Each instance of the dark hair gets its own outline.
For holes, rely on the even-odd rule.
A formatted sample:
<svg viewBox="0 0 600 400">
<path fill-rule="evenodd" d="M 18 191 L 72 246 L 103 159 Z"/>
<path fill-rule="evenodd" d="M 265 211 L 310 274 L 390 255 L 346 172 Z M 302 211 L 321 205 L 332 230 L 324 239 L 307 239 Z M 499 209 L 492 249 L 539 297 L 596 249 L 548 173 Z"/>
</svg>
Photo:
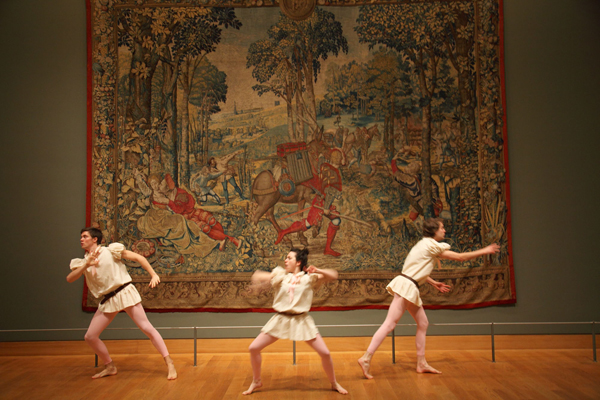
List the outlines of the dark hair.
<svg viewBox="0 0 600 400">
<path fill-rule="evenodd" d="M 309 251 L 307 248 L 301 249 L 297 248 L 294 248 L 290 249 L 290 252 L 294 252 L 296 256 L 296 261 L 300 262 L 301 271 L 302 270 L 306 267 L 309 253 Z"/>
<path fill-rule="evenodd" d="M 101 230 L 97 228 L 93 227 L 87 227 L 82 229 L 80 233 L 88 232 L 92 238 L 97 238 L 97 242 L 95 242 L 99 245 L 102 243 L 103 239 L 103 235 Z"/>
<path fill-rule="evenodd" d="M 435 234 L 443 222 L 444 221 L 440 218 L 430 218 L 426 220 L 425 220 L 423 224 L 423 237 L 434 237 Z"/>
</svg>

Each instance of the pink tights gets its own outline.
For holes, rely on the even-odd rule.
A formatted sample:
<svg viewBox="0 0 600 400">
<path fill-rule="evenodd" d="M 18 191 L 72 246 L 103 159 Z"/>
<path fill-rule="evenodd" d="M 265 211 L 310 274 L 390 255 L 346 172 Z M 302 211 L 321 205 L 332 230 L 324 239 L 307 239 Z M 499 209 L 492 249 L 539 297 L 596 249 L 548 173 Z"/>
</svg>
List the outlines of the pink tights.
<svg viewBox="0 0 600 400">
<path fill-rule="evenodd" d="M 416 341 L 417 356 L 425 356 L 425 350 L 426 334 L 428 326 L 428 319 L 422 306 L 419 307 L 396 294 L 389 308 L 387 316 L 384 322 L 374 335 L 370 344 L 367 350 L 367 353 L 374 354 L 385 338 L 394 328 L 407 309 L 416 322 L 417 326 Z"/>
<path fill-rule="evenodd" d="M 85 336 L 86 342 L 91 346 L 94 351 L 105 364 L 109 364 L 112 360 L 106 347 L 99 337 L 103 331 L 112 321 L 119 312 L 105 313 L 98 310 L 94 315 Z M 134 306 L 129 307 L 124 310 L 140 329 L 145 334 L 149 337 L 152 343 L 162 356 L 165 357 L 169 355 L 167 348 L 160 334 L 152 325 L 149 321 L 141 304 L 139 303 Z"/>
<path fill-rule="evenodd" d="M 261 379 L 261 366 L 262 360 L 261 351 L 266 347 L 274 343 L 278 339 L 268 334 L 261 332 L 252 343 L 249 348 L 251 364 L 253 371 L 253 379 L 255 382 Z M 321 358 L 322 365 L 327 375 L 329 380 L 332 384 L 336 382 L 332 358 L 331 357 L 330 352 L 320 334 L 317 334 L 316 338 L 305 342 L 314 349 L 318 353 Z"/>
</svg>

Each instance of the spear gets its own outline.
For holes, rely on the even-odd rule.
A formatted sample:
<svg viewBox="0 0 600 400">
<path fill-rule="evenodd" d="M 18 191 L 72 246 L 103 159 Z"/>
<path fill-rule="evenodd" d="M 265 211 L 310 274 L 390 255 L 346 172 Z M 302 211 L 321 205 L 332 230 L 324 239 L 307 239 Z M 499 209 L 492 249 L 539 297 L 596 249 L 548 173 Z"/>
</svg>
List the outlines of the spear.
<svg viewBox="0 0 600 400">
<path fill-rule="evenodd" d="M 284 216 L 278 219 L 278 220 L 282 220 L 299 214 L 304 213 L 306 211 L 310 210 L 310 207 L 303 209 L 292 213 Z"/>
<path fill-rule="evenodd" d="M 371 228 L 372 228 L 372 225 L 368 223 L 350 216 L 342 215 L 337 213 L 333 214 L 343 219 L 347 219 L 353 222 L 367 226 Z M 321 210 L 326 211 L 324 208 L 320 207 L 315 205 L 314 207 Z"/>
<path fill-rule="evenodd" d="M 350 220 L 351 221 L 372 228 L 372 225 L 368 223 L 352 217 L 336 213 L 333 215 L 335 215 L 341 218 Z M 306 211 L 310 210 L 311 207 L 306 208 L 284 216 L 278 219 L 278 220 L 282 220 L 302 213 Z M 312 207 L 325 211 L 325 209 L 321 207 L 314 205 Z"/>
</svg>

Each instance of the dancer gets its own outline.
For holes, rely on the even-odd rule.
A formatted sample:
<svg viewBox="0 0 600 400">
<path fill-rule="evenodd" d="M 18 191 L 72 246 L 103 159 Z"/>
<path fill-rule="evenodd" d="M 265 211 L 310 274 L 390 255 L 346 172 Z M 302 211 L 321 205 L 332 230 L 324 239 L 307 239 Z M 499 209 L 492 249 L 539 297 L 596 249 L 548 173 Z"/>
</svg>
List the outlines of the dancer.
<svg viewBox="0 0 600 400">
<path fill-rule="evenodd" d="M 401 274 L 392 280 L 386 288 L 389 293 L 394 296 L 385 321 L 374 335 L 366 352 L 358 361 L 364 375 L 368 380 L 373 378 L 370 372 L 370 364 L 373 355 L 386 337 L 394 328 L 403 314 L 407 309 L 417 324 L 416 340 L 417 358 L 416 372 L 421 373 L 442 373 L 436 369 L 428 365 L 425 358 L 425 346 L 428 321 L 422 303 L 419 291 L 419 286 L 427 282 L 443 293 L 450 292 L 450 286 L 441 282 L 436 281 L 429 277 L 434 266 L 441 258 L 459 261 L 467 261 L 480 256 L 497 253 L 500 249 L 496 243 L 475 251 L 462 253 L 449 251 L 450 245 L 446 243 L 441 243 L 446 233 L 442 220 L 435 218 L 430 218 L 423 222 L 423 238 L 411 250 L 406 258 Z"/>
<path fill-rule="evenodd" d="M 103 297 L 85 335 L 86 341 L 104 363 L 105 369 L 91 377 L 95 379 L 118 374 L 117 370 L 104 343 L 99 338 L 100 334 L 112 321 L 119 311 L 124 310 L 142 331 L 148 336 L 155 347 L 164 358 L 168 370 L 167 379 L 172 380 L 177 378 L 177 372 L 162 337 L 149 321 L 141 304 L 141 298 L 130 277 L 121 259 L 123 258 L 138 262 L 151 276 L 150 287 L 154 288 L 159 284 L 160 279 L 144 256 L 127 250 L 121 243 L 113 243 L 106 247 L 100 246 L 103 236 L 99 229 L 92 227 L 82 229 L 80 241 L 82 247 L 86 252 L 84 259 L 73 259 L 70 264 L 71 272 L 67 277 L 68 282 L 73 282 L 85 275 L 86 282 L 92 294 L 96 297 Z"/>
<path fill-rule="evenodd" d="M 286 339 L 298 341 L 306 341 L 321 357 L 322 365 L 330 381 L 332 390 L 337 391 L 342 394 L 349 393 L 336 380 L 331 355 L 312 318 L 308 313 L 312 303 L 313 291 L 317 285 L 337 279 L 337 271 L 329 269 L 319 269 L 312 265 L 306 268 L 309 250 L 292 248 L 285 259 L 285 268 L 277 267 L 270 273 L 263 271 L 256 271 L 252 277 L 253 287 L 264 287 L 272 284 L 276 291 L 273 307 L 277 313 L 267 323 L 249 347 L 250 357 L 253 373 L 253 380 L 249 388 L 242 394 L 247 395 L 262 387 L 261 374 L 261 350 L 272 344 L 279 339 Z"/>
</svg>

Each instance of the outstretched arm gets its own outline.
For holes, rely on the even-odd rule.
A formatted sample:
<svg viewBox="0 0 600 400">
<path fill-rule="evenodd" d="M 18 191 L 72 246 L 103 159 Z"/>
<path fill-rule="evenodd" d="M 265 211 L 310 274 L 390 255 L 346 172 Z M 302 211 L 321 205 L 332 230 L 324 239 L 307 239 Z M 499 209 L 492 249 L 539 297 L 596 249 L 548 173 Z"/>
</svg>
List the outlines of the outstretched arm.
<svg viewBox="0 0 600 400">
<path fill-rule="evenodd" d="M 216 158 L 217 162 L 220 163 L 226 164 L 227 163 L 233 158 L 242 152 L 244 150 L 239 150 L 232 153 L 219 158 Z"/>
<path fill-rule="evenodd" d="M 324 283 L 335 280 L 338 278 L 338 273 L 336 270 L 330 269 L 320 269 L 312 265 L 307 268 L 307 272 L 311 274 L 316 273 L 318 277 L 319 281 L 321 281 L 321 283 Z"/>
<path fill-rule="evenodd" d="M 499 252 L 500 247 L 496 244 L 492 244 L 481 249 L 475 251 L 462 253 L 458 253 L 451 251 L 447 250 L 441 253 L 438 257 L 457 261 L 466 261 L 485 255 L 494 254 Z"/>
<path fill-rule="evenodd" d="M 251 282 L 254 284 L 265 284 L 269 283 L 272 278 L 272 273 L 264 271 L 258 270 L 256 271 L 255 271 L 251 278 Z"/>
<path fill-rule="evenodd" d="M 137 262 L 141 265 L 143 269 L 147 271 L 151 276 L 151 280 L 149 286 L 152 288 L 156 287 L 160 282 L 160 278 L 153 269 L 147 259 L 141 255 L 134 252 L 128 250 L 124 250 L 121 254 L 121 257 L 130 260 Z"/>
<path fill-rule="evenodd" d="M 251 283 L 248 289 L 253 292 L 257 292 L 262 290 L 266 290 L 270 285 L 272 277 L 272 273 L 264 271 L 258 270 L 254 272 L 251 278 Z"/>
</svg>

